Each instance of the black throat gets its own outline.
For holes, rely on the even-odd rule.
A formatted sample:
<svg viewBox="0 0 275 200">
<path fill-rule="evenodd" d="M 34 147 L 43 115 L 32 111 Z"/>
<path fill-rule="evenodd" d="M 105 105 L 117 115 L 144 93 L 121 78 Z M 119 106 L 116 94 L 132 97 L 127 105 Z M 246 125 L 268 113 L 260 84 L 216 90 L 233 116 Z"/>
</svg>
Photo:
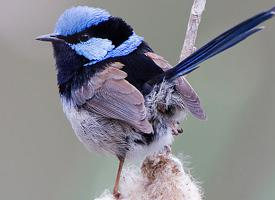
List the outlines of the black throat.
<svg viewBox="0 0 275 200">
<path fill-rule="evenodd" d="M 89 62 L 89 60 L 84 57 L 79 55 L 73 50 L 65 43 L 53 43 L 54 55 L 56 63 L 57 73 L 57 81 L 59 86 L 63 85 L 70 81 L 75 75 L 76 73 L 80 71 L 84 64 Z"/>
</svg>

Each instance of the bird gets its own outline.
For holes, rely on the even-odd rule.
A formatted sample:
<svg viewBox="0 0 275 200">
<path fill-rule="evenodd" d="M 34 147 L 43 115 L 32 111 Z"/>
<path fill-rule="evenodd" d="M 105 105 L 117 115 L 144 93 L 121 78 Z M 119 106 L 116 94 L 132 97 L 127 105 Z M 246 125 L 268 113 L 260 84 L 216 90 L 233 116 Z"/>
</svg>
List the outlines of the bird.
<svg viewBox="0 0 275 200">
<path fill-rule="evenodd" d="M 63 110 L 77 137 L 89 150 L 116 156 L 119 161 L 119 165 L 113 190 L 113 195 L 119 199 L 119 185 L 121 173 L 125 159 L 136 159 L 140 157 L 154 154 L 171 145 L 175 135 L 180 134 L 182 130 L 179 125 L 188 113 L 201 120 L 206 120 L 206 115 L 199 97 L 184 76 L 199 68 L 201 63 L 235 45 L 253 34 L 262 30 L 258 25 L 274 16 L 275 12 L 275 7 L 260 13 L 248 19 L 228 30 L 204 45 L 175 66 L 170 65 L 164 58 L 154 52 L 150 46 L 145 42 L 143 37 L 136 34 L 131 26 L 123 19 L 112 15 L 104 9 L 85 6 L 76 6 L 66 10 L 58 19 L 53 33 L 36 37 L 37 40 L 51 43 L 56 64 L 58 89 Z"/>
</svg>

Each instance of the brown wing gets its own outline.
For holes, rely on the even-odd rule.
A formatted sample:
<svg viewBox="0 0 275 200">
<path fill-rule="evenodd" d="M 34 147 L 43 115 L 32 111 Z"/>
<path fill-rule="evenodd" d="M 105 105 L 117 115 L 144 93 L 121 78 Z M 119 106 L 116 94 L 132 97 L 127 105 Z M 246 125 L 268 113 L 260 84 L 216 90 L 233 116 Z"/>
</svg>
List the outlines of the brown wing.
<svg viewBox="0 0 275 200">
<path fill-rule="evenodd" d="M 146 117 L 146 109 L 144 103 L 144 98 L 142 94 L 132 85 L 124 79 L 127 77 L 127 74 L 120 69 L 124 66 L 120 63 L 112 63 L 104 70 L 95 74 L 86 85 L 77 90 L 73 91 L 72 98 L 74 99 L 75 103 L 100 114 L 108 118 L 121 120 L 129 124 L 133 127 L 145 133 L 152 133 L 153 129 L 151 125 L 148 121 Z"/>
<path fill-rule="evenodd" d="M 176 88 L 179 93 L 181 96 L 187 108 L 192 114 L 194 116 L 199 119 L 203 120 L 206 119 L 206 116 L 200 102 L 200 100 L 198 96 L 187 80 L 183 77 L 177 79 L 177 84 Z M 173 67 L 162 57 L 154 53 L 148 52 L 144 54 L 149 57 L 160 67 L 165 71 Z"/>
</svg>

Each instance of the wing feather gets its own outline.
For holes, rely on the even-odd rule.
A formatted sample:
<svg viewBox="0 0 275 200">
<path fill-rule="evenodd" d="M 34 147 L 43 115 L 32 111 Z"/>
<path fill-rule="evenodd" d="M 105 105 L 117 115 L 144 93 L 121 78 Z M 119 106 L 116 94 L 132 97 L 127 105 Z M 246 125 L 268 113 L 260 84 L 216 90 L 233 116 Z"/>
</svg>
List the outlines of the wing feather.
<svg viewBox="0 0 275 200">
<path fill-rule="evenodd" d="M 203 120 L 206 119 L 206 116 L 201 104 L 199 97 L 189 83 L 184 77 L 181 77 L 176 80 L 176 88 L 179 93 L 181 96 L 187 108 L 192 114 L 194 116 L 199 119 Z M 151 52 L 146 52 L 145 55 L 151 58 L 158 66 L 162 68 L 163 71 L 165 71 L 172 68 L 172 66 L 162 57 L 156 54 Z"/>
<path fill-rule="evenodd" d="M 76 90 L 72 91 L 72 97 L 74 101 L 78 106 L 82 106 L 91 111 L 93 111 L 108 118 L 121 120 L 129 124 L 140 131 L 146 133 L 152 133 L 153 131 L 152 125 L 149 123 L 146 117 L 146 109 L 144 103 L 144 98 L 140 91 L 138 90 L 126 80 L 127 74 L 120 69 L 124 66 L 120 63 L 111 63 L 105 70 L 96 73 L 93 77 L 91 77 L 87 84 Z"/>
</svg>

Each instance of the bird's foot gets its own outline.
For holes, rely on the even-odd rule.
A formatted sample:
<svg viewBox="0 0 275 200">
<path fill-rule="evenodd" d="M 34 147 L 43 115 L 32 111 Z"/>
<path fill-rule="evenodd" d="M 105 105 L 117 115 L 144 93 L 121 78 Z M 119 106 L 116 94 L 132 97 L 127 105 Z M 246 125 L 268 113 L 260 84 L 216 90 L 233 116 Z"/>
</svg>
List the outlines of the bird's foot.
<svg viewBox="0 0 275 200">
<path fill-rule="evenodd" d="M 173 135 L 177 136 L 178 135 L 182 134 L 183 133 L 183 129 L 181 127 L 177 127 L 179 126 L 175 123 L 173 123 L 172 126 L 171 125 Z"/>
<path fill-rule="evenodd" d="M 116 200 L 119 200 L 121 196 L 121 193 L 119 192 L 113 192 L 113 195 Z"/>
</svg>

